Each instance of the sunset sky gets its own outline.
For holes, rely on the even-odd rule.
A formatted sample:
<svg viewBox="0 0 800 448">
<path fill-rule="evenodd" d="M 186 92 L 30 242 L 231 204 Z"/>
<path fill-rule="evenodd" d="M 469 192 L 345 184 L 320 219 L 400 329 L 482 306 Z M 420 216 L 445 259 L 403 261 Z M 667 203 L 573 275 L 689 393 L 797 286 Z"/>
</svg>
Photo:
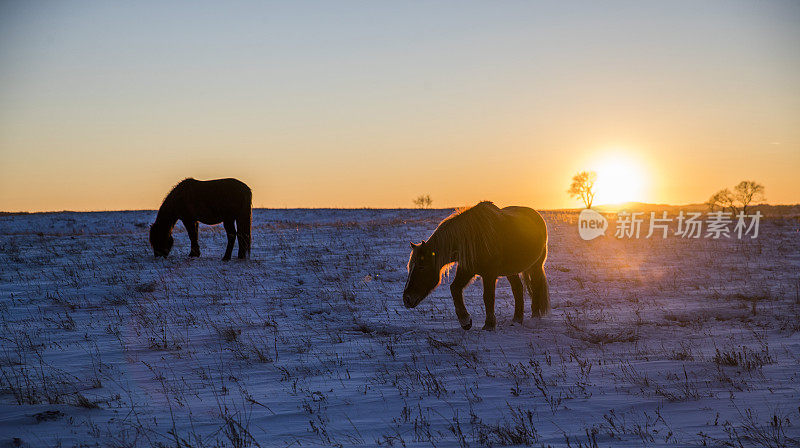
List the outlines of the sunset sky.
<svg viewBox="0 0 800 448">
<path fill-rule="evenodd" d="M 483 199 L 542 208 L 579 207 L 566 193 L 571 177 L 580 170 L 599 170 L 639 179 L 620 199 L 679 204 L 702 202 L 719 189 L 749 178 L 764 183 L 769 203 L 800 203 L 800 1 L 448 2 L 210 2 L 4 1 L 0 3 L 0 211 L 155 209 L 170 187 L 185 176 L 201 179 L 236 177 L 251 185 L 257 207 L 412 207 L 412 198 L 427 192 L 438 207 L 469 205 Z"/>
</svg>

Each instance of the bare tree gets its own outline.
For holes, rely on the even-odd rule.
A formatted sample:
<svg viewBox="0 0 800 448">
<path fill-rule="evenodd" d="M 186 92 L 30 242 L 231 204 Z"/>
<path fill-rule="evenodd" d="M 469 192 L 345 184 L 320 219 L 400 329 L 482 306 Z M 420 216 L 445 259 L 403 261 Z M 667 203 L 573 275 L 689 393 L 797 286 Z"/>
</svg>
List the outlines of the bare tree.
<svg viewBox="0 0 800 448">
<path fill-rule="evenodd" d="M 723 211 L 727 209 L 733 214 L 737 214 L 738 210 L 736 206 L 735 199 L 729 188 L 726 188 L 713 194 L 706 203 L 706 204 L 712 212 L 718 207 Z"/>
<path fill-rule="evenodd" d="M 573 197 L 578 198 L 583 201 L 586 209 L 591 208 L 595 194 L 594 186 L 596 181 L 597 175 L 594 171 L 589 172 L 583 171 L 572 177 L 572 184 L 567 192 Z"/>
<path fill-rule="evenodd" d="M 414 199 L 413 202 L 416 207 L 422 209 L 426 209 L 431 207 L 432 205 L 432 200 L 430 196 L 431 195 L 426 194 L 425 195 L 421 195 Z"/>
<path fill-rule="evenodd" d="M 706 203 L 712 212 L 717 206 L 724 210 L 730 210 L 731 214 L 737 215 L 740 207 L 744 213 L 747 213 L 747 207 L 753 202 L 759 202 L 764 200 L 764 186 L 754 181 L 742 181 L 735 186 L 733 192 L 727 188 L 714 193 Z"/>
<path fill-rule="evenodd" d="M 751 180 L 747 181 L 742 181 L 734 187 L 734 191 L 733 195 L 735 199 L 741 203 L 743 211 L 746 215 L 747 211 L 747 208 L 751 202 L 760 202 L 764 200 L 764 194 L 765 190 L 764 186 L 754 181 Z"/>
</svg>

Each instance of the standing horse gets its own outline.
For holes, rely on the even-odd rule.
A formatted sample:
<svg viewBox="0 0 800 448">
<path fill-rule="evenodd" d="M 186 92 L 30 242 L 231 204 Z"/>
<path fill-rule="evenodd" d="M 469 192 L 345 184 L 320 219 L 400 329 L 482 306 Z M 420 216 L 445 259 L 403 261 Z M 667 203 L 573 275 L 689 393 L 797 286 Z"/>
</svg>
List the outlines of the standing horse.
<svg viewBox="0 0 800 448">
<path fill-rule="evenodd" d="M 412 250 L 408 266 L 408 278 L 404 289 L 403 300 L 406 308 L 414 308 L 439 285 L 447 266 L 456 263 L 457 267 L 455 277 L 450 287 L 457 317 L 463 329 L 468 330 L 472 325 L 472 318 L 464 306 L 462 290 L 477 274 L 482 278 L 486 320 L 483 329 L 492 330 L 497 325 L 494 309 L 496 279 L 504 275 L 510 283 L 515 301 L 514 322 L 522 323 L 524 314 L 523 282 L 531 298 L 532 315 L 539 318 L 550 310 L 549 294 L 544 265 L 547 254 L 547 230 L 544 220 L 538 212 L 526 207 L 508 207 L 501 209 L 486 200 L 471 208 L 455 213 L 441 222 L 428 240 L 418 244 L 411 243 Z"/>
<path fill-rule="evenodd" d="M 200 250 L 198 240 L 198 222 L 211 225 L 222 223 L 227 233 L 227 246 L 223 260 L 230 260 L 234 243 L 238 236 L 238 259 L 249 258 L 251 242 L 251 212 L 252 194 L 250 188 L 242 182 L 232 178 L 203 181 L 187 178 L 174 187 L 163 201 L 154 223 L 151 227 L 149 239 L 155 256 L 167 257 L 173 244 L 172 230 L 178 220 L 182 221 L 187 230 L 191 243 L 190 257 L 200 257 Z"/>
</svg>

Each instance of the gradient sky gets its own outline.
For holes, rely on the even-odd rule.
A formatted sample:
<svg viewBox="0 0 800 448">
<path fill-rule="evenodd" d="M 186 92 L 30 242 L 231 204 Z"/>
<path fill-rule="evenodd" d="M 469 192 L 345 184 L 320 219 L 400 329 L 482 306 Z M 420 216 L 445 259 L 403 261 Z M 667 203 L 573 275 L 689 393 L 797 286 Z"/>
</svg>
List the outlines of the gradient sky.
<svg viewBox="0 0 800 448">
<path fill-rule="evenodd" d="M 439 207 L 468 205 L 484 199 L 539 208 L 577 207 L 566 193 L 572 175 L 620 152 L 641 166 L 646 182 L 640 201 L 679 204 L 705 201 L 715 190 L 752 178 L 763 183 L 770 203 L 800 203 L 800 2 L 724 1 L 448 2 L 218 2 L 0 1 L 0 211 L 156 209 L 169 188 L 182 178 L 238 177 L 253 187 L 255 207 L 410 207 L 413 197 L 428 192 Z"/>
</svg>

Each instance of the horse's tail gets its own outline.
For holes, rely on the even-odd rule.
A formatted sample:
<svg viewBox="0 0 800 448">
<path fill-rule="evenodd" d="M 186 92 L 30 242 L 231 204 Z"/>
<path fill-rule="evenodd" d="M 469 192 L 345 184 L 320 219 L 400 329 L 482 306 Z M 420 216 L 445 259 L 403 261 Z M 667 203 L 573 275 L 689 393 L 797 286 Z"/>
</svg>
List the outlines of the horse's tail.
<svg viewBox="0 0 800 448">
<path fill-rule="evenodd" d="M 540 259 L 530 268 L 522 273 L 523 281 L 531 298 L 531 309 L 533 317 L 539 317 L 543 316 L 549 312 L 551 308 L 550 304 L 549 291 L 546 276 L 544 269 L 544 262 L 546 258 L 546 248 L 545 251 Z"/>
<path fill-rule="evenodd" d="M 244 199 L 242 207 L 237 220 L 238 231 L 240 234 L 239 247 L 240 251 L 244 251 L 246 259 L 250 259 L 252 243 L 251 229 L 252 225 L 252 192 L 250 188 L 245 185 L 244 192 Z"/>
</svg>

